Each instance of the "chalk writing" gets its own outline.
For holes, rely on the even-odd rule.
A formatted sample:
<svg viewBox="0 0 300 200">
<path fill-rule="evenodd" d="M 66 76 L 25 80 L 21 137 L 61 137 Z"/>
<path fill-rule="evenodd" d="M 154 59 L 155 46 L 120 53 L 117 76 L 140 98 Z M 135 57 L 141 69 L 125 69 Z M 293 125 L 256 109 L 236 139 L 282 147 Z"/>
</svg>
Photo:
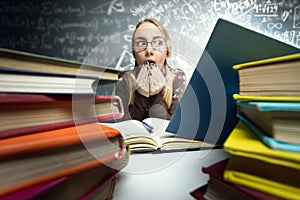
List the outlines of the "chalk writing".
<svg viewBox="0 0 300 200">
<path fill-rule="evenodd" d="M 85 6 L 84 8 L 83 4 L 79 4 L 76 8 L 72 5 L 67 5 L 64 7 L 61 6 L 63 5 L 53 2 L 46 2 L 41 4 L 41 8 L 40 13 L 43 15 L 47 15 L 51 16 L 56 15 L 60 15 L 69 14 L 77 16 L 84 16 L 85 14 Z"/>
<path fill-rule="evenodd" d="M 172 0 L 168 1 L 150 0 L 92 0 L 88 1 L 76 0 L 71 3 L 55 0 L 31 0 L 24 2 L 16 0 L 2 0 L 0 4 L 0 47 L 25 51 L 79 61 L 87 60 L 90 62 L 110 65 L 118 68 L 131 67 L 134 61 L 131 52 L 131 44 L 132 34 L 138 21 L 147 18 L 155 18 L 162 22 L 170 32 L 171 39 L 174 44 L 174 60 L 182 60 L 182 58 L 175 58 L 188 53 L 192 55 L 192 51 L 188 51 L 190 42 L 194 43 L 204 48 L 216 21 L 219 17 L 227 19 L 290 44 L 300 47 L 300 2 L 293 0 L 206 0 L 202 1 L 192 0 Z M 189 41 L 185 40 L 182 45 L 179 40 L 186 37 Z"/>
<path fill-rule="evenodd" d="M 141 14 L 145 14 L 148 12 L 146 11 L 153 7 L 156 3 L 152 2 L 153 1 L 149 1 L 145 4 L 141 4 L 135 7 L 130 9 L 131 14 L 134 16 L 136 16 Z"/>
<path fill-rule="evenodd" d="M 279 5 L 275 3 L 274 4 L 272 3 L 269 4 L 269 3 L 264 4 L 260 3 L 255 5 L 255 12 L 254 16 L 263 16 L 274 17 L 278 17 L 279 15 L 278 16 L 278 11 Z"/>
<path fill-rule="evenodd" d="M 109 6 L 108 11 L 108 15 L 111 15 L 114 11 L 119 12 L 124 12 L 125 10 L 125 8 L 123 4 L 123 1 L 116 0 L 112 0 Z"/>
<path fill-rule="evenodd" d="M 32 2 L 19 2 L 15 3 L 7 2 L 2 1 L 1 3 L 0 1 L 0 13 L 3 14 L 22 14 L 31 15 L 38 10 L 39 10 L 38 6 L 37 6 Z"/>
<path fill-rule="evenodd" d="M 300 28 L 300 5 L 299 5 L 295 7 L 294 10 L 293 27 L 294 28 Z"/>
</svg>

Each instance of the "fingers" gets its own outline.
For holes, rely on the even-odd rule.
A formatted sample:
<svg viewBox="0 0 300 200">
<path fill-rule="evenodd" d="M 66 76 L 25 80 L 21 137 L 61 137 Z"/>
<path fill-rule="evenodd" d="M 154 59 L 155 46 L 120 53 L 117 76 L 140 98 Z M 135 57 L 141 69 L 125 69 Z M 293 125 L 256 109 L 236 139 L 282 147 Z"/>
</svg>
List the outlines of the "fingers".
<svg viewBox="0 0 300 200">
<path fill-rule="evenodd" d="M 166 81 L 164 76 L 158 66 L 154 63 L 149 62 L 145 62 L 141 67 L 141 69 L 136 80 L 137 84 L 137 91 L 144 96 L 147 97 L 154 95 L 160 92 L 165 85 L 166 85 Z"/>
</svg>

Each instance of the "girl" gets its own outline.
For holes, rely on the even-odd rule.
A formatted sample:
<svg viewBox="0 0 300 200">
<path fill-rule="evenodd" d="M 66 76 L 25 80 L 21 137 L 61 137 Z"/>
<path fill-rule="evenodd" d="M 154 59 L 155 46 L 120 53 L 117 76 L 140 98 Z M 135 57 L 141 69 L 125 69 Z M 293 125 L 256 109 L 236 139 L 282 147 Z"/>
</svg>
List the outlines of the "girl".
<svg viewBox="0 0 300 200">
<path fill-rule="evenodd" d="M 164 27 L 157 21 L 153 19 L 145 19 L 137 24 L 136 28 L 133 34 L 132 43 L 132 52 L 135 59 L 135 65 L 134 69 L 124 74 L 116 86 L 116 94 L 122 99 L 124 108 L 124 117 L 120 120 L 126 120 L 135 119 L 141 121 L 146 118 L 151 117 L 167 119 L 171 118 L 182 95 L 186 85 L 186 78 L 185 74 L 182 70 L 170 68 L 166 61 L 171 55 L 171 48 L 169 35 Z"/>
</svg>

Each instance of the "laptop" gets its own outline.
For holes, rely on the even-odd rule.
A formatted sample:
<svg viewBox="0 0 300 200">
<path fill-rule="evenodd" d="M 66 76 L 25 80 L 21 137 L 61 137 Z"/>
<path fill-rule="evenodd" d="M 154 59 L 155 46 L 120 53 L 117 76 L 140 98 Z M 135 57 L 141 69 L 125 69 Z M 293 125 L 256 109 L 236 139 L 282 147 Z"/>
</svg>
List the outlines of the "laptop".
<svg viewBox="0 0 300 200">
<path fill-rule="evenodd" d="M 300 52 L 298 48 L 279 41 L 270 37 L 248 29 L 224 19 L 218 19 L 202 55 L 195 69 L 179 104 L 166 130 L 168 132 L 175 133 L 188 138 L 209 142 L 215 144 L 223 144 L 237 123 L 238 122 L 236 104 L 232 97 L 234 93 L 239 93 L 239 84 L 237 71 L 233 70 L 232 66 L 236 64 L 274 57 L 286 55 Z"/>
</svg>

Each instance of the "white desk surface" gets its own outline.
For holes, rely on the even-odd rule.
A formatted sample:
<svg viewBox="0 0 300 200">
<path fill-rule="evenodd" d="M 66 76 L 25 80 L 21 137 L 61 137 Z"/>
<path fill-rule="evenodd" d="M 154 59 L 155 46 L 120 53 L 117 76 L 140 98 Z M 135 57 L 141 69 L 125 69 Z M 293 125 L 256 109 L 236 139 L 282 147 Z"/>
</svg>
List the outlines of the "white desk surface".
<svg viewBox="0 0 300 200">
<path fill-rule="evenodd" d="M 183 152 L 154 154 L 150 153 L 142 154 L 134 154 L 130 155 L 129 163 L 119 174 L 119 175 L 114 194 L 114 200 L 152 200 L 156 199 L 171 200 L 191 200 L 195 199 L 190 194 L 191 191 L 207 183 L 208 178 L 208 174 L 203 174 L 201 170 L 203 166 L 208 166 L 230 156 L 222 149 L 215 149 L 213 150 L 204 150 Z"/>
</svg>

